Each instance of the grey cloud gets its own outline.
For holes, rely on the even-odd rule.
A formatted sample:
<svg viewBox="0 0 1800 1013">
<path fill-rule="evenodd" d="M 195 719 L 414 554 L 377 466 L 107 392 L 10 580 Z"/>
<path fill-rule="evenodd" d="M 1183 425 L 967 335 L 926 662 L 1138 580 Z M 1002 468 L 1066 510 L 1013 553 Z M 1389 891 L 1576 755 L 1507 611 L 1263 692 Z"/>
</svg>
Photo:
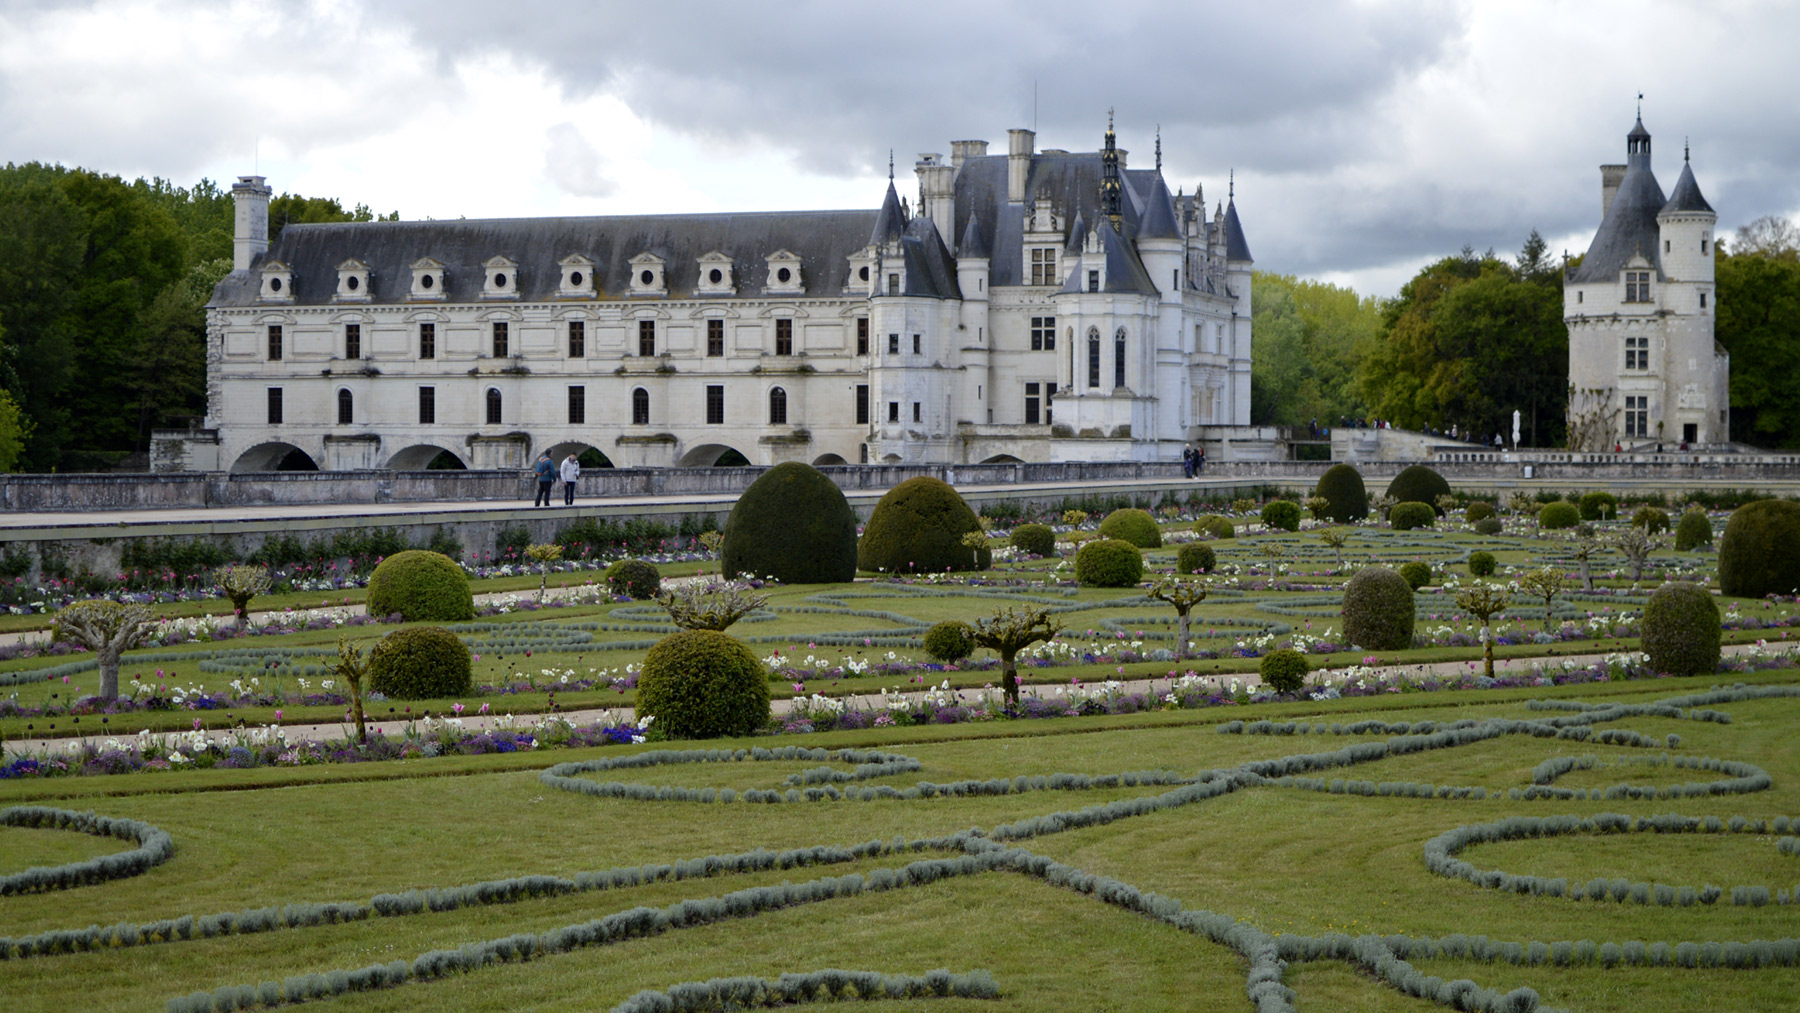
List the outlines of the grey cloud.
<svg viewBox="0 0 1800 1013">
<path fill-rule="evenodd" d="M 547 130 L 549 144 L 546 154 L 546 171 L 551 181 L 566 192 L 576 196 L 602 198 L 610 196 L 617 191 L 617 183 L 604 174 L 604 159 L 572 123 L 563 122 Z"/>
</svg>

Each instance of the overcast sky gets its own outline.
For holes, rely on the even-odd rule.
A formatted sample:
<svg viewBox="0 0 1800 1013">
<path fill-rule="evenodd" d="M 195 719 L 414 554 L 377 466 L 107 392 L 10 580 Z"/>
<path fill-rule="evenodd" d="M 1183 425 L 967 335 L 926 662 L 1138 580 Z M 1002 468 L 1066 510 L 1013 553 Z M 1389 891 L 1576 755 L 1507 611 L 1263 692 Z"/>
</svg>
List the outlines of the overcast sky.
<svg viewBox="0 0 1800 1013">
<path fill-rule="evenodd" d="M 891 147 L 909 195 L 918 152 L 949 152 L 949 139 L 984 138 L 1004 152 L 1007 128 L 1037 125 L 1039 147 L 1095 150 L 1111 106 L 1132 167 L 1149 166 L 1159 124 L 1168 182 L 1219 199 L 1235 169 L 1238 205 L 1259 268 L 1350 284 L 1366 294 L 1389 295 L 1424 262 L 1470 245 L 1512 254 L 1535 227 L 1559 250 L 1582 251 L 1599 221 L 1599 163 L 1621 161 L 1639 90 L 1663 188 L 1673 187 L 1686 137 L 1700 184 L 1727 230 L 1763 214 L 1800 212 L 1800 126 L 1794 88 L 1800 5 L 1767 3 L 1380 3 L 913 2 L 906 4 L 396 0 L 108 1 L 0 0 L 0 160 L 53 162 L 187 183 L 260 171 L 275 189 L 369 204 L 409 219 L 878 206 Z"/>
</svg>

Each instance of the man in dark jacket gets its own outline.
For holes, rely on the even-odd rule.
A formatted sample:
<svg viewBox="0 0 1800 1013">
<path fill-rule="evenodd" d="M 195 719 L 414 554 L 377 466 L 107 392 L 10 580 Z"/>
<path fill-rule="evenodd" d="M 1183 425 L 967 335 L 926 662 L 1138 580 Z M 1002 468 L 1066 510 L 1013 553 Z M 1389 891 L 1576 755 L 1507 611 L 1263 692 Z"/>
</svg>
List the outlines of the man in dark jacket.
<svg viewBox="0 0 1800 1013">
<path fill-rule="evenodd" d="M 547 451 L 540 454 L 534 468 L 537 485 L 537 493 L 533 505 L 548 507 L 551 503 L 551 491 L 557 472 L 550 456 Z"/>
</svg>

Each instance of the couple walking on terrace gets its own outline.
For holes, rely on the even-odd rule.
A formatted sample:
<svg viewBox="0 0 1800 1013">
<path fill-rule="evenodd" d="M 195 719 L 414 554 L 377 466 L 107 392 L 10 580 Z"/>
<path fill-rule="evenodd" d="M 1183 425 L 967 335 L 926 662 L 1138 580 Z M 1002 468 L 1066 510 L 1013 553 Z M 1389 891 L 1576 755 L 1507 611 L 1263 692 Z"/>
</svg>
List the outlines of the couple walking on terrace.
<svg viewBox="0 0 1800 1013">
<path fill-rule="evenodd" d="M 564 459 L 559 468 L 553 462 L 548 452 L 543 452 L 539 457 L 534 467 L 534 472 L 538 485 L 534 506 L 551 506 L 551 488 L 559 476 L 564 484 L 564 506 L 573 506 L 575 489 L 581 470 L 576 455 L 572 452 Z"/>
</svg>

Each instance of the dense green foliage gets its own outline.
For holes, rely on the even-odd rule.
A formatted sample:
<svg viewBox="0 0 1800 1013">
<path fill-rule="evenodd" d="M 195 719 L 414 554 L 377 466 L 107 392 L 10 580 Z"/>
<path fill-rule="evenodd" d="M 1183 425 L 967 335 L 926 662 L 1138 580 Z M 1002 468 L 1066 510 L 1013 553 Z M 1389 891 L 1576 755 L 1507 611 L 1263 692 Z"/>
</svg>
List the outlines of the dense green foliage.
<svg viewBox="0 0 1800 1013">
<path fill-rule="evenodd" d="M 1426 562 L 1414 560 L 1403 563 L 1398 567 L 1398 572 L 1414 591 L 1426 586 L 1430 583 L 1432 576 L 1431 567 Z"/>
<path fill-rule="evenodd" d="M 1127 587 L 1135 585 L 1142 578 L 1143 566 L 1141 551 L 1134 545 L 1123 540 L 1110 539 L 1091 541 L 1083 544 L 1076 556 L 1075 569 L 1076 577 L 1080 585 L 1094 587 Z"/>
<path fill-rule="evenodd" d="M 1392 568 L 1371 566 L 1358 571 L 1345 585 L 1342 608 L 1343 634 L 1347 641 L 1364 650 L 1399 650 L 1412 647 L 1415 616 L 1414 592 L 1409 582 Z"/>
<path fill-rule="evenodd" d="M 1439 496 L 1451 494 L 1450 484 L 1437 472 L 1426 465 L 1412 465 L 1399 472 L 1387 487 L 1386 494 L 1398 503 L 1415 502 L 1427 504 L 1437 513 L 1436 503 Z"/>
<path fill-rule="evenodd" d="M 1715 278 L 1717 290 L 1716 339 L 1731 356 L 1730 395 L 1731 435 L 1735 439 L 1773 448 L 1800 448 L 1800 386 L 1792 381 L 1800 372 L 1800 250 L 1796 250 L 1796 231 L 1784 218 L 1765 218 L 1739 229 L 1734 241 L 1715 243 Z"/>
<path fill-rule="evenodd" d="M 656 730 L 675 738 L 705 738 L 748 735 L 761 728 L 770 718 L 770 699 L 767 670 L 755 653 L 746 645 L 722 631 L 684 630 L 665 637 L 647 651 L 637 685 L 636 706 L 639 714 L 653 717 Z"/>
<path fill-rule="evenodd" d="M 1580 521 L 1580 513 L 1578 505 L 1563 500 L 1543 505 L 1539 512 L 1538 521 L 1540 528 L 1547 530 L 1560 530 L 1574 528 Z"/>
<path fill-rule="evenodd" d="M 1361 473 L 1349 464 L 1339 463 L 1326 470 L 1320 477 L 1314 489 L 1314 496 L 1325 498 L 1330 504 L 1325 515 L 1338 524 L 1352 523 L 1367 517 L 1369 509 L 1367 491 Z"/>
<path fill-rule="evenodd" d="M 1653 535 L 1669 530 L 1670 522 L 1668 514 L 1659 508 L 1648 505 L 1637 510 L 1631 518 L 1631 524 L 1635 527 L 1643 528 L 1647 534 Z"/>
<path fill-rule="evenodd" d="M 1235 538 L 1236 525 L 1231 519 L 1217 515 L 1203 515 L 1196 520 L 1193 526 L 1193 530 L 1204 537 L 1213 538 Z"/>
<path fill-rule="evenodd" d="M 1786 500 L 1769 499 L 1749 503 L 1733 512 L 1720 539 L 1718 549 L 1718 581 L 1724 595 L 1758 598 L 1771 594 L 1791 595 L 1800 590 L 1800 503 Z"/>
<path fill-rule="evenodd" d="M 1703 510 L 1695 509 L 1684 512 L 1677 526 L 1675 534 L 1675 548 L 1679 551 L 1690 551 L 1704 545 L 1710 545 L 1713 540 L 1713 531 L 1710 520 Z"/>
<path fill-rule="evenodd" d="M 454 634 L 437 625 L 400 628 L 382 638 L 369 653 L 369 689 L 392 699 L 411 700 L 452 698 L 470 693 L 472 667 L 471 650 Z"/>
<path fill-rule="evenodd" d="M 1717 670 L 1721 656 L 1721 615 L 1711 593 L 1704 587 L 1690 583 L 1668 582 L 1653 591 L 1645 608 L 1642 623 L 1642 646 L 1650 666 L 1657 671 L 1680 676 L 1711 674 Z"/>
<path fill-rule="evenodd" d="M 857 519 L 839 487 L 818 469 L 800 462 L 781 462 L 762 475 L 746 489 L 732 508 L 724 526 L 721 553 L 722 571 L 729 575 L 749 574 L 792 584 L 840 583 L 854 580 L 857 564 Z"/>
<path fill-rule="evenodd" d="M 1122 540 L 1141 548 L 1160 548 L 1162 543 L 1159 527 L 1155 519 L 1148 511 L 1137 508 L 1123 508 L 1113 511 L 1104 518 L 1097 529 L 1100 538 Z"/>
<path fill-rule="evenodd" d="M 1192 542 L 1183 545 L 1178 549 L 1176 559 L 1176 572 L 1185 575 L 1210 573 L 1216 568 L 1216 554 L 1211 547 L 1199 542 Z"/>
<path fill-rule="evenodd" d="M 1497 558 L 1491 553 L 1478 550 L 1470 554 L 1467 561 L 1467 568 L 1471 575 L 1480 577 L 1491 576 L 1497 570 Z"/>
<path fill-rule="evenodd" d="M 624 559 L 611 564 L 605 572 L 605 579 L 610 591 L 616 595 L 625 595 L 638 600 L 652 599 L 660 590 L 662 581 L 660 571 L 653 563 L 639 559 Z"/>
<path fill-rule="evenodd" d="M 1465 520 L 1472 524 L 1485 518 L 1497 516 L 1496 509 L 1492 503 L 1478 500 L 1470 502 L 1465 509 Z"/>
<path fill-rule="evenodd" d="M 1433 526 L 1437 515 L 1434 507 L 1425 502 L 1400 502 L 1390 510 L 1389 519 L 1393 529 L 1401 531 Z"/>
<path fill-rule="evenodd" d="M 1047 558 L 1055 555 L 1056 538 L 1053 529 L 1043 524 L 1024 524 L 1013 528 L 1009 538 L 1009 544 L 1031 555 Z"/>
<path fill-rule="evenodd" d="M 935 478 L 920 476 L 902 482 L 885 493 L 872 512 L 858 546 L 858 565 L 861 570 L 894 573 L 944 572 L 988 568 L 991 564 L 990 549 L 972 550 L 961 541 L 964 534 L 982 530 L 977 516 L 951 486 Z"/>
<path fill-rule="evenodd" d="M 1501 519 L 1495 516 L 1489 516 L 1473 522 L 1472 527 L 1475 532 L 1484 535 L 1497 535 L 1502 533 L 1504 525 Z"/>
<path fill-rule="evenodd" d="M 1302 514 L 1299 505 L 1290 500 L 1277 499 L 1265 504 L 1260 513 L 1263 524 L 1270 530 L 1298 531 Z"/>
<path fill-rule="evenodd" d="M 1303 686 L 1310 667 L 1305 655 L 1293 648 L 1280 648 L 1267 653 L 1259 662 L 1259 674 L 1263 683 L 1278 693 L 1294 693 Z"/>
<path fill-rule="evenodd" d="M 929 627 L 922 639 L 922 645 L 927 654 L 939 662 L 951 664 L 970 656 L 975 646 L 970 638 L 971 628 L 968 623 L 958 620 L 946 620 Z"/>
<path fill-rule="evenodd" d="M 1598 520 L 1609 520 L 1617 517 L 1618 511 L 1618 499 L 1613 494 L 1603 491 L 1593 491 L 1582 495 L 1579 501 L 1579 508 L 1582 519 L 1591 521 Z"/>
<path fill-rule="evenodd" d="M 367 605 L 369 614 L 379 616 L 398 614 L 408 622 L 448 622 L 469 620 L 474 616 L 473 600 L 467 575 L 460 565 L 440 553 L 424 550 L 407 550 L 388 557 L 375 568 L 369 579 Z"/>
<path fill-rule="evenodd" d="M 1252 361 L 1251 416 L 1253 424 L 1306 426 L 1315 420 L 1323 427 L 1335 426 L 1343 416 L 1362 417 L 1366 412 L 1355 386 L 1356 360 L 1376 338 L 1381 326 L 1380 302 L 1372 297 L 1360 297 L 1349 288 L 1277 274 L 1255 272 L 1252 288 L 1252 317 L 1256 348 Z"/>
</svg>

